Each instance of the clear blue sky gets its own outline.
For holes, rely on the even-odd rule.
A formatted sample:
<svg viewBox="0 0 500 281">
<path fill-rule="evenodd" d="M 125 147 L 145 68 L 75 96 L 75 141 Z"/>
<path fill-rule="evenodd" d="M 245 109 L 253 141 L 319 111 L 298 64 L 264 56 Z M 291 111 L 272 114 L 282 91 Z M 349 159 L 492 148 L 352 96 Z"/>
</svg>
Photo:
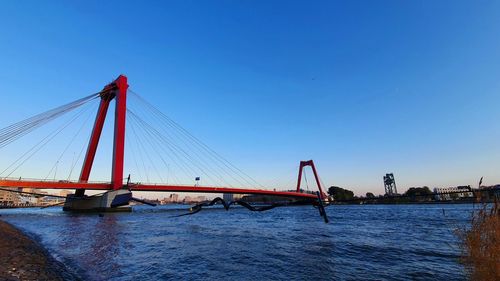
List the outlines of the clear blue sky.
<svg viewBox="0 0 500 281">
<path fill-rule="evenodd" d="M 394 172 L 401 191 L 411 186 L 453 186 L 465 184 L 477 185 L 478 178 L 485 176 L 484 184 L 500 183 L 500 1 L 152 1 L 147 4 L 143 1 L 0 1 L 0 94 L 3 98 L 0 127 L 96 91 L 121 73 L 127 75 L 131 87 L 236 165 L 262 182 L 293 182 L 299 160 L 314 159 L 325 184 L 350 188 L 360 195 L 366 192 L 383 193 L 382 176 L 387 172 Z"/>
</svg>

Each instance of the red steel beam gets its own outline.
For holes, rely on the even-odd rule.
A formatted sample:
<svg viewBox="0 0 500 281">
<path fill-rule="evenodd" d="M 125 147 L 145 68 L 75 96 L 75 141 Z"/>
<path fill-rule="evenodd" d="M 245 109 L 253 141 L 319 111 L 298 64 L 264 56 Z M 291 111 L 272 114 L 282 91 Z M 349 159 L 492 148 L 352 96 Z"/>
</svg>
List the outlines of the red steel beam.
<svg viewBox="0 0 500 281">
<path fill-rule="evenodd" d="M 64 181 L 54 182 L 47 181 L 25 180 L 0 180 L 0 187 L 20 187 L 24 188 L 47 189 L 75 189 L 80 190 L 84 189 L 95 190 L 108 190 L 112 188 L 111 184 L 107 183 L 97 183 L 75 182 Z"/>
<path fill-rule="evenodd" d="M 318 188 L 319 189 L 321 198 L 323 199 L 327 197 L 325 193 L 324 195 L 322 188 L 319 177 L 314 164 L 313 160 L 309 160 L 311 161 L 311 164 L 310 164 L 312 168 Z"/>
<path fill-rule="evenodd" d="M 304 164 L 305 161 L 301 161 L 300 163 L 298 177 L 297 183 L 297 187 L 296 192 L 300 192 L 300 188 L 301 184 L 302 175 Z"/>
<path fill-rule="evenodd" d="M 79 178 L 81 182 L 87 182 L 89 178 L 92 166 L 95 156 L 99 141 L 102 131 L 110 101 L 111 100 L 102 98 L 97 112 L 96 118 L 89 143 L 84 162 L 82 166 L 82 170 Z"/>
<path fill-rule="evenodd" d="M 108 110 L 111 98 L 107 96 L 101 96 L 101 99 L 98 111 L 97 110 L 96 118 L 87 150 L 82 167 L 82 169 L 79 180 L 83 183 L 87 182 L 89 178 L 95 156 L 106 117 L 106 114 Z M 76 191 L 76 196 L 83 196 L 86 189 L 80 189 Z"/>
<path fill-rule="evenodd" d="M 97 149 L 111 99 L 116 99 L 115 114 L 114 137 L 113 156 L 111 182 L 114 190 L 119 189 L 123 186 L 124 147 L 125 143 L 126 101 L 126 95 L 128 87 L 126 76 L 120 75 L 115 81 L 104 87 L 101 93 L 101 100 L 92 132 L 79 181 L 83 183 L 88 181 Z M 77 196 L 83 196 L 86 189 L 79 189 L 75 192 Z"/>
<path fill-rule="evenodd" d="M 299 192 L 300 192 L 301 179 L 302 178 L 303 168 L 307 166 L 311 166 L 318 188 L 319 189 L 321 198 L 323 199 L 327 197 L 325 193 L 323 193 L 322 187 L 315 167 L 314 162 L 313 160 L 310 160 L 306 161 L 301 161 L 300 164 L 296 191 Z"/>
<path fill-rule="evenodd" d="M 115 98 L 115 92 L 116 86 L 114 82 L 105 86 L 100 93 L 101 101 L 97 112 L 95 121 L 94 125 L 89 142 L 85 158 L 82 166 L 82 170 L 80 176 L 79 181 L 83 183 L 87 182 L 89 178 L 99 142 L 109 106 L 110 102 Z M 86 189 L 78 189 L 75 194 L 78 196 L 83 196 Z"/>
<path fill-rule="evenodd" d="M 126 108 L 127 91 L 128 87 L 127 80 L 127 76 L 121 75 L 115 80 L 115 84 L 117 88 L 116 95 L 115 117 L 114 138 L 113 156 L 112 173 L 111 182 L 112 180 L 113 189 L 116 190 L 122 188 L 123 184 L 124 151 L 125 141 Z"/>
<path fill-rule="evenodd" d="M 317 199 L 317 196 L 312 194 L 296 192 L 275 191 L 258 189 L 248 189 L 238 188 L 218 187 L 190 186 L 168 185 L 156 185 L 139 184 L 135 185 L 131 185 L 130 188 L 133 191 L 152 191 L 175 192 L 187 192 L 210 193 L 222 193 L 245 194 L 263 195 L 280 196 L 302 198 L 306 198 Z"/>
</svg>

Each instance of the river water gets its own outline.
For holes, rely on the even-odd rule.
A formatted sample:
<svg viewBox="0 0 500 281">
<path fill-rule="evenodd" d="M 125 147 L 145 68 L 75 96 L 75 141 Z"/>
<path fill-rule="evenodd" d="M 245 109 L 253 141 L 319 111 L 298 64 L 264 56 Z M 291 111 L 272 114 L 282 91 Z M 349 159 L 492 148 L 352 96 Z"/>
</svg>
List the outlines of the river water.
<svg viewBox="0 0 500 281">
<path fill-rule="evenodd" d="M 278 208 L 263 213 L 251 212 L 242 208 L 204 210 L 192 216 L 173 217 L 183 212 L 175 209 L 187 206 L 160 206 L 156 207 L 136 206 L 132 213 L 99 214 L 70 214 L 62 212 L 61 208 L 0 210 L 1 217 L 40 241 L 57 260 L 63 262 L 73 274 L 85 280 L 466 280 L 465 271 L 458 261 L 460 253 L 453 230 L 469 223 L 472 205 L 357 205 L 331 206 L 326 209 L 331 223 L 325 224 L 318 214 L 318 210 L 309 206 Z"/>
</svg>

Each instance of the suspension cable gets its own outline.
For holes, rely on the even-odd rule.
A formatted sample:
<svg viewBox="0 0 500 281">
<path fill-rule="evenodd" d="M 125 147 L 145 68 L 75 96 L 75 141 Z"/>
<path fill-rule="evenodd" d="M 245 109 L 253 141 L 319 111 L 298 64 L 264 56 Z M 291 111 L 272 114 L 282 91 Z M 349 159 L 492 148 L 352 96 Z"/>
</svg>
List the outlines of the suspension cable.
<svg viewBox="0 0 500 281">
<path fill-rule="evenodd" d="M 215 160 L 215 164 L 219 166 L 221 164 L 246 181 L 252 184 L 256 184 L 259 186 L 263 187 L 263 185 L 259 183 L 254 179 L 249 176 L 221 156 L 212 149 L 195 137 L 185 129 L 178 124 L 169 117 L 163 113 L 153 105 L 146 101 L 139 95 L 131 90 L 128 90 L 133 94 L 131 95 L 135 97 L 149 109 L 157 119 L 167 121 L 162 124 L 168 125 L 172 128 L 176 129 L 179 134 L 184 138 L 194 144 L 196 148 L 204 152 L 204 155 L 208 155 Z M 228 172 L 224 169 L 220 169 L 226 173 Z M 228 174 L 232 176 L 231 172 Z"/>
<path fill-rule="evenodd" d="M 43 113 L 34 116 L 18 122 L 4 128 L 0 129 L 0 148 L 4 147 L 13 141 L 25 135 L 39 127 L 65 114 L 100 96 L 96 93 L 80 99 L 47 111 Z"/>
<path fill-rule="evenodd" d="M 75 116 L 66 123 L 62 125 L 50 133 L 44 138 L 32 147 L 22 155 L 15 161 L 1 172 L 0 173 L 1 176 L 5 172 L 21 161 L 7 176 L 8 177 L 13 173 L 20 167 L 29 159 L 54 138 L 63 130 L 76 120 L 84 111 L 83 109 L 75 114 Z"/>
<path fill-rule="evenodd" d="M 194 166 L 203 174 L 207 177 L 214 182 L 218 182 L 209 174 L 212 173 L 216 174 L 210 167 L 205 164 L 207 163 L 200 162 L 196 160 L 193 156 L 181 147 L 175 144 L 174 142 L 170 141 L 163 135 L 136 114 L 130 110 L 128 110 L 131 116 L 137 120 L 143 126 L 147 133 L 153 134 L 158 138 L 162 140 L 167 142 L 168 146 L 180 153 L 184 158 Z M 225 181 L 219 174 L 218 178 Z"/>
<path fill-rule="evenodd" d="M 47 179 L 52 171 L 52 170 L 56 169 L 57 166 L 59 162 L 65 154 L 69 148 L 80 134 L 91 116 L 89 113 L 85 120 L 81 126 L 75 134 L 59 156 L 56 162 L 47 175 L 45 179 Z M 71 176 L 71 172 L 70 170 L 70 174 Z M 84 110 L 87 111 L 88 109 Z M 90 111 L 89 111 L 90 113 L 92 112 Z"/>
</svg>

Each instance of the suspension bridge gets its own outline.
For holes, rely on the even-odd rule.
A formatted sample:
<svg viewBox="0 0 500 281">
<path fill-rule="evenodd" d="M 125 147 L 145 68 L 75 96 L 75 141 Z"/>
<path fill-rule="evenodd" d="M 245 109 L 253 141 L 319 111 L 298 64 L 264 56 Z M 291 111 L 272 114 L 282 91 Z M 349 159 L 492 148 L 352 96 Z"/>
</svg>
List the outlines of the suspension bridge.
<svg viewBox="0 0 500 281">
<path fill-rule="evenodd" d="M 135 198 L 131 194 L 138 191 L 157 192 L 177 192 L 250 194 L 255 195 L 287 197 L 321 207 L 326 195 L 322 189 L 321 181 L 312 160 L 300 162 L 296 189 L 283 191 L 273 189 L 265 189 L 258 182 L 225 159 L 136 93 L 130 90 L 126 76 L 120 75 L 117 79 L 104 87 L 101 91 L 0 129 L 0 149 L 22 137 L 60 117 L 85 105 L 94 100 L 99 100 L 99 105 L 83 159 L 79 178 L 75 180 L 69 178 L 62 180 L 55 180 L 58 160 L 49 173 L 54 172 L 54 179 L 29 179 L 25 176 L 13 178 L 13 173 L 52 139 L 63 131 L 68 125 L 62 125 L 37 143 L 0 173 L 0 187 L 12 188 L 10 187 L 40 189 L 74 189 L 75 193 L 67 196 L 63 209 L 69 211 L 108 211 L 127 210 L 126 206 Z M 133 143 L 126 134 L 126 128 L 129 124 L 132 133 L 142 144 L 131 150 L 132 154 L 139 154 L 145 158 L 157 157 L 159 162 L 164 164 L 164 169 L 170 169 L 169 163 L 177 163 L 178 169 L 192 175 L 200 174 L 218 184 L 208 185 L 192 185 L 180 183 L 178 178 L 176 183 L 144 183 L 131 181 L 130 176 L 124 177 L 125 141 Z M 109 107 L 114 100 L 114 124 L 112 146 L 111 176 L 109 182 L 93 182 L 89 180 L 105 123 Z M 131 95 L 140 103 L 163 125 L 168 126 L 167 130 L 154 127 L 127 104 L 127 94 Z M 311 167 L 318 188 L 318 192 L 304 192 L 301 186 L 304 167 Z M 195 153 L 191 153 L 181 146 L 174 143 L 168 128 L 174 128 L 183 141 L 193 145 Z M 136 167 L 140 167 L 141 161 L 147 178 L 148 169 L 143 160 L 135 162 Z M 97 195 L 86 195 L 85 190 L 98 190 L 104 192 Z M 156 150 L 149 153 L 141 146 L 147 143 Z M 162 181 L 160 169 L 153 167 Z M 71 173 L 78 160 L 71 164 Z M 170 176 L 175 181 L 175 173 Z M 137 132 L 138 128 L 142 128 L 142 132 Z M 79 138 L 75 136 L 71 142 Z M 61 155 L 67 151 L 67 146 Z"/>
</svg>

